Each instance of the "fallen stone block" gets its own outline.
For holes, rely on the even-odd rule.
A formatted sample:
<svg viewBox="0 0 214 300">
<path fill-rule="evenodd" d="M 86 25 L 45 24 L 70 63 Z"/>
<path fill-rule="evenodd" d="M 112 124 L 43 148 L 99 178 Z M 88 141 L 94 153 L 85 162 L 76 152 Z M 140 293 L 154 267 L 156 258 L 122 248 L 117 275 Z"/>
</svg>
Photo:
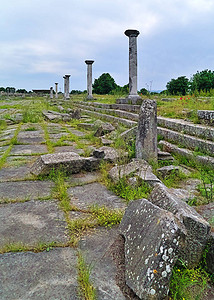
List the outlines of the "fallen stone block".
<svg viewBox="0 0 214 300">
<path fill-rule="evenodd" d="M 128 155 L 128 153 L 120 150 L 120 151 L 115 149 L 111 147 L 105 146 L 103 146 L 99 148 L 100 151 L 104 151 L 105 154 L 104 159 L 106 161 L 112 162 L 116 162 L 122 158 L 127 157 Z"/>
<path fill-rule="evenodd" d="M 111 132 L 115 130 L 115 127 L 109 123 L 104 123 L 100 125 L 97 129 L 94 135 L 94 136 L 99 137 Z"/>
<path fill-rule="evenodd" d="M 179 175 L 180 172 L 184 173 L 185 175 L 189 175 L 191 172 L 188 170 L 182 167 L 178 166 L 171 165 L 169 166 L 165 166 L 158 169 L 157 170 L 158 174 L 159 174 L 164 178 L 168 176 L 173 173 L 173 174 L 178 175 Z"/>
<path fill-rule="evenodd" d="M 159 207 L 168 211 L 174 214 L 186 228 L 187 234 L 185 241 L 180 250 L 179 256 L 189 268 L 196 266 L 199 263 L 204 250 L 210 237 L 210 227 L 209 223 L 204 220 L 195 210 L 183 201 L 180 198 L 176 193 L 175 189 L 172 191 L 168 188 L 161 184 L 157 184 L 150 195 L 148 200 Z"/>
<path fill-rule="evenodd" d="M 161 181 L 153 174 L 151 166 L 145 161 L 140 159 L 133 159 L 130 163 L 123 165 L 116 166 L 111 169 L 109 173 L 109 175 L 112 179 L 113 181 L 117 181 L 124 176 L 128 176 L 129 174 L 134 173 L 132 177 L 136 176 L 139 177 L 143 180 L 151 185 L 154 185 L 159 182 L 160 183 Z"/>
<path fill-rule="evenodd" d="M 99 168 L 100 161 L 101 160 L 93 157 L 87 157 L 89 158 L 82 157 L 77 154 L 73 152 L 64 152 L 60 153 L 50 154 L 40 156 L 30 169 L 31 173 L 35 175 L 48 175 L 52 169 L 61 169 L 67 174 L 79 173 L 82 170 L 91 171 L 95 170 Z"/>
<path fill-rule="evenodd" d="M 174 161 L 174 160 L 173 156 L 169 153 L 168 152 L 160 151 L 160 149 L 158 149 L 158 160 L 163 160 Z"/>
<path fill-rule="evenodd" d="M 31 168 L 31 173 L 35 175 L 45 175 L 49 174 L 51 170 L 55 169 L 59 169 L 62 168 L 65 172 L 69 174 L 74 173 L 78 173 L 83 167 L 85 162 L 83 157 L 81 157 L 77 154 L 73 152 L 64 152 L 62 153 L 48 154 L 40 156 L 36 161 Z"/>
<path fill-rule="evenodd" d="M 125 239 L 125 271 L 126 283 L 140 299 L 147 300 L 165 299 L 168 295 L 170 278 L 171 276 L 172 270 L 178 258 L 179 248 L 185 233 L 185 228 L 178 221 L 173 214 L 164 210 L 153 204 L 145 199 L 131 201 L 127 209 L 119 227 L 119 232 Z"/>
</svg>

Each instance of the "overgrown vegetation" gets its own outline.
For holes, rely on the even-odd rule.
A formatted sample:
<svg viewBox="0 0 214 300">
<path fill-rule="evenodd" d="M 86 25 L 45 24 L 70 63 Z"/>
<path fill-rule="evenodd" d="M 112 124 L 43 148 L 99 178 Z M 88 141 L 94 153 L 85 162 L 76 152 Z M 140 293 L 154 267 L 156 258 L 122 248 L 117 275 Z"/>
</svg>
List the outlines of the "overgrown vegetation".
<svg viewBox="0 0 214 300">
<path fill-rule="evenodd" d="M 89 300 L 97 300 L 96 291 L 90 280 L 90 275 L 92 270 L 92 266 L 91 265 L 87 265 L 83 256 L 82 252 L 79 251 L 78 254 L 78 262 L 77 266 L 78 272 L 78 278 L 77 278 L 79 286 L 79 294 L 82 299 Z"/>
</svg>

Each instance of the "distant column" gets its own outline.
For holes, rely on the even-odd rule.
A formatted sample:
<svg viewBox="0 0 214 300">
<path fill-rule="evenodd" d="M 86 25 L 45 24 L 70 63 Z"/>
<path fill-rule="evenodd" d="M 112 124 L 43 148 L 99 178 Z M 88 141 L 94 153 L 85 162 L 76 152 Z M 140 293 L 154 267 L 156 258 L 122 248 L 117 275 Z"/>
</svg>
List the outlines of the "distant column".
<svg viewBox="0 0 214 300">
<path fill-rule="evenodd" d="M 58 96 L 58 83 L 55 83 L 55 97 L 57 100 Z"/>
<path fill-rule="evenodd" d="M 62 78 L 64 78 L 64 99 L 70 99 L 69 92 L 69 79 L 70 75 L 66 75 Z"/>
<path fill-rule="evenodd" d="M 137 36 L 141 33 L 137 30 L 129 29 L 127 30 L 126 30 L 124 34 L 129 37 L 129 94 L 128 98 L 131 99 L 136 99 L 141 98 L 137 93 Z"/>
<path fill-rule="evenodd" d="M 64 82 L 64 99 L 66 99 L 67 83 L 67 80 L 65 76 L 63 76 Z"/>
<path fill-rule="evenodd" d="M 53 87 L 50 87 L 50 99 L 53 99 Z"/>
<path fill-rule="evenodd" d="M 92 60 L 86 60 L 85 62 L 87 65 L 87 92 L 88 96 L 87 94 L 87 99 L 93 99 L 92 92 L 92 64 L 95 62 Z"/>
<path fill-rule="evenodd" d="M 66 81 L 65 85 L 64 98 L 66 99 L 70 99 L 69 90 L 69 79 L 70 75 L 65 75 L 64 77 L 65 79 L 65 83 Z"/>
</svg>

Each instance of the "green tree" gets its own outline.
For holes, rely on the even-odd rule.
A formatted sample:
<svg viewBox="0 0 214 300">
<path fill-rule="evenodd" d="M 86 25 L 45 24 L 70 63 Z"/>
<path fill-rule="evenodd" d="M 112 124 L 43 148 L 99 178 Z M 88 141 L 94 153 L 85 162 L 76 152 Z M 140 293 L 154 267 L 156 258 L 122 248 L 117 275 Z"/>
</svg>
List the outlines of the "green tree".
<svg viewBox="0 0 214 300">
<path fill-rule="evenodd" d="M 97 79 L 95 79 L 93 86 L 93 93 L 98 94 L 109 94 L 112 90 L 116 89 L 117 85 L 114 80 L 109 73 L 104 73 Z"/>
<path fill-rule="evenodd" d="M 193 75 L 190 81 L 190 87 L 192 92 L 194 92 L 196 90 L 200 92 L 200 91 L 204 91 L 207 92 L 214 88 L 214 71 L 212 71 L 207 69 L 200 72 L 198 70 L 197 73 Z"/>
<path fill-rule="evenodd" d="M 146 88 L 142 88 L 142 90 L 141 88 L 139 92 L 143 95 L 148 95 L 149 93 L 147 89 Z"/>
<path fill-rule="evenodd" d="M 24 89 L 19 89 L 15 92 L 20 93 L 26 93 L 28 92 Z"/>
<path fill-rule="evenodd" d="M 0 87 L 0 93 L 1 91 L 4 92 L 6 91 L 4 87 Z"/>
<path fill-rule="evenodd" d="M 189 79 L 185 76 L 181 76 L 176 79 L 170 79 L 172 80 L 168 82 L 166 86 L 167 90 L 167 94 L 168 93 L 172 95 L 186 95 L 188 93 L 189 87 Z"/>
</svg>

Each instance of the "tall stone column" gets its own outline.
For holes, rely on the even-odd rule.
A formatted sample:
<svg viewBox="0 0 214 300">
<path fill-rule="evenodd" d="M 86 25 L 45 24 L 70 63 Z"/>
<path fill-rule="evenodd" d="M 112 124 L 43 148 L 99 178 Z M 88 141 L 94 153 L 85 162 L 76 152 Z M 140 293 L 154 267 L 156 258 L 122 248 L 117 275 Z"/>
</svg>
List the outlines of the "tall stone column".
<svg viewBox="0 0 214 300">
<path fill-rule="evenodd" d="M 50 87 L 50 99 L 53 99 L 53 87 Z"/>
<path fill-rule="evenodd" d="M 92 92 L 92 64 L 95 62 L 92 60 L 86 60 L 85 62 L 87 65 L 87 97 L 88 101 L 89 99 L 93 99 Z"/>
<path fill-rule="evenodd" d="M 66 75 L 62 78 L 64 78 L 64 99 L 70 99 L 69 92 L 69 79 L 70 75 Z"/>
<path fill-rule="evenodd" d="M 58 96 L 58 83 L 55 83 L 55 97 L 57 100 Z"/>
<path fill-rule="evenodd" d="M 141 98 L 137 93 L 137 36 L 141 33 L 137 30 L 131 29 L 129 29 L 125 31 L 125 35 L 129 37 L 129 94 L 128 99 L 134 100 L 141 99 Z"/>
</svg>

